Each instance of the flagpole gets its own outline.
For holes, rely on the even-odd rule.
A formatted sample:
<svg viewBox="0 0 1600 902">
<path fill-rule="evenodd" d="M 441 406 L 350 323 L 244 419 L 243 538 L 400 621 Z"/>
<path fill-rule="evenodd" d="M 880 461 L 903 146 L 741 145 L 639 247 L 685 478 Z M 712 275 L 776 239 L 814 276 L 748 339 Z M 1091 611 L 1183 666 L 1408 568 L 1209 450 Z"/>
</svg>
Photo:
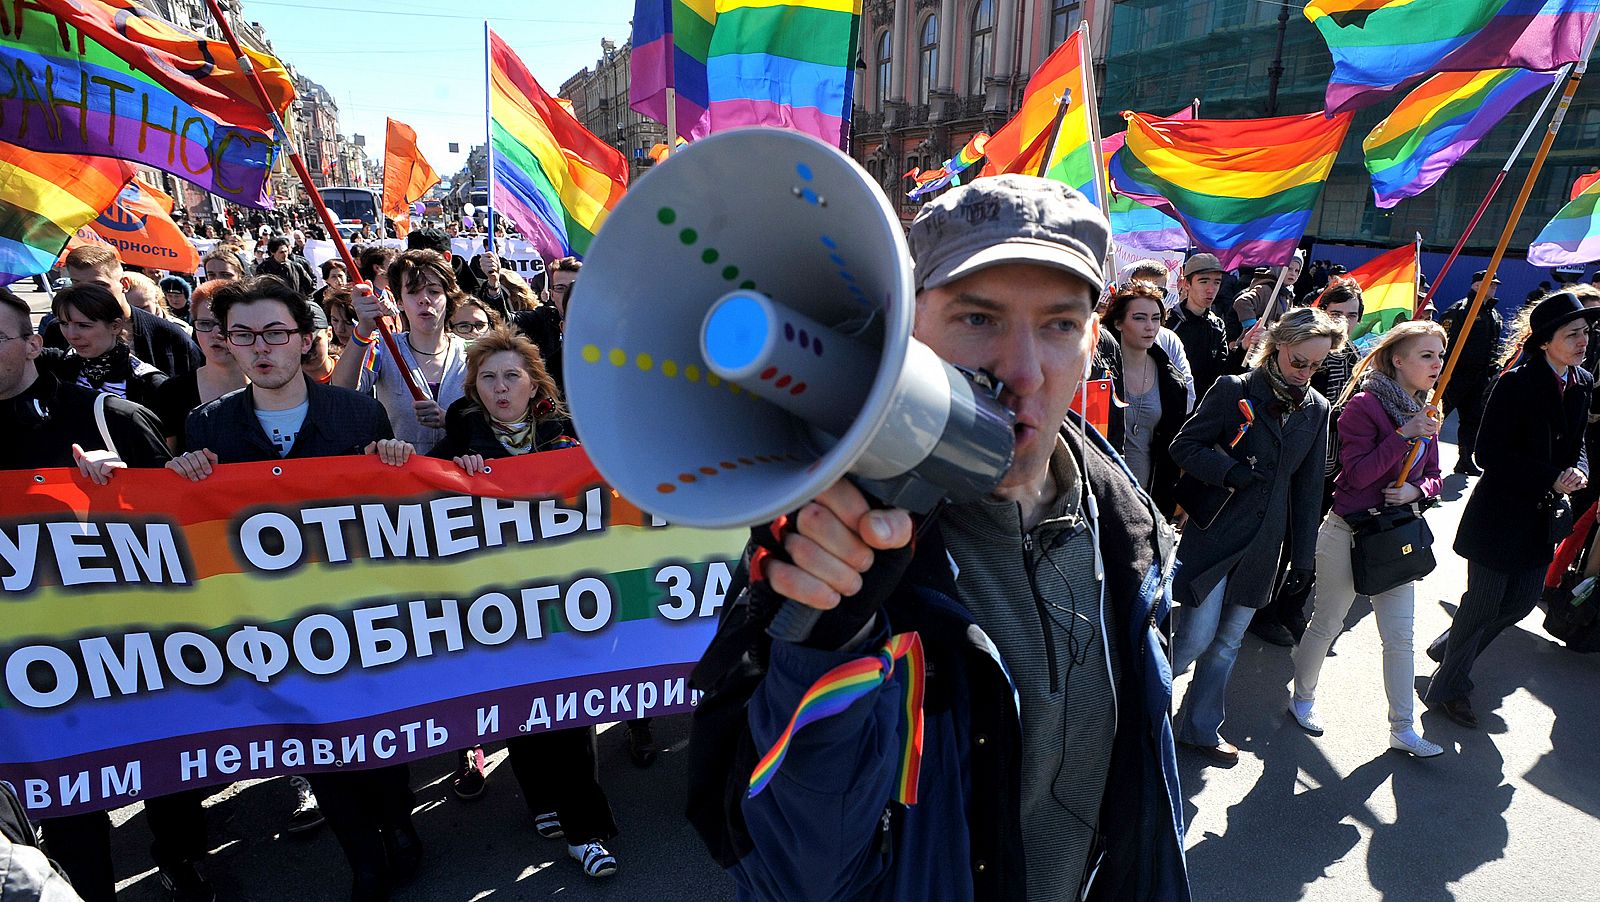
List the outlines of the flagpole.
<svg viewBox="0 0 1600 902">
<path fill-rule="evenodd" d="M 1046 144 L 1036 175 L 1041 178 L 1046 177 L 1064 119 L 1071 101 L 1071 92 L 1069 88 L 1058 102 L 1058 108 L 1051 127 L 1050 136 Z"/>
<path fill-rule="evenodd" d="M 326 231 L 354 283 L 364 284 L 354 258 L 338 230 L 336 222 L 313 182 L 310 173 L 254 68 L 252 60 L 244 50 L 216 0 L 206 0 L 206 5 L 239 63 L 241 72 L 245 74 L 263 110 L 270 118 L 278 141 L 284 148 L 295 171 L 319 216 Z M 386 349 L 397 363 L 403 359 L 396 340 L 381 317 L 377 324 L 379 335 Z M 404 366 L 397 366 L 414 400 L 419 401 L 430 399 L 425 389 Z"/>
<path fill-rule="evenodd" d="M 1562 69 L 1562 76 L 1555 79 L 1541 104 L 1504 164 L 1493 180 L 1487 192 L 1430 286 L 1429 290 L 1414 309 L 1413 317 L 1419 316 L 1427 309 L 1439 287 L 1502 185 L 1531 136 L 1538 127 L 1550 105 L 1562 88 L 1564 79 L 1572 70 L 1572 63 Z"/>
<path fill-rule="evenodd" d="M 1094 169 L 1094 184 L 1099 208 L 1109 217 L 1109 186 L 1103 155 L 1100 151 L 1101 143 L 1101 130 L 1098 112 L 1098 99 L 1092 64 L 1093 57 L 1087 21 L 1080 21 L 1080 66 L 1085 94 L 1084 108 L 1088 118 Z"/>
<path fill-rule="evenodd" d="M 486 177 L 486 228 L 485 249 L 489 252 L 495 252 L 494 236 L 494 156 L 492 140 L 493 131 L 492 120 L 492 48 L 490 22 L 486 19 L 484 23 L 485 55 L 485 127 L 486 141 L 485 145 Z"/>
<path fill-rule="evenodd" d="M 1568 66 L 1565 86 L 1542 141 L 1534 157 L 1473 300 L 1466 312 L 1457 335 L 1451 345 L 1444 368 L 1429 399 L 1430 407 L 1438 404 L 1453 374 L 1480 310 L 1492 291 L 1497 272 L 1534 187 L 1535 182 L 1561 127 L 1572 100 L 1587 69 L 1590 56 L 1600 35 L 1600 19 L 1590 29 L 1577 62 Z M 1414 442 L 1400 474 L 1402 483 L 1419 456 L 1424 443 Z"/>
</svg>

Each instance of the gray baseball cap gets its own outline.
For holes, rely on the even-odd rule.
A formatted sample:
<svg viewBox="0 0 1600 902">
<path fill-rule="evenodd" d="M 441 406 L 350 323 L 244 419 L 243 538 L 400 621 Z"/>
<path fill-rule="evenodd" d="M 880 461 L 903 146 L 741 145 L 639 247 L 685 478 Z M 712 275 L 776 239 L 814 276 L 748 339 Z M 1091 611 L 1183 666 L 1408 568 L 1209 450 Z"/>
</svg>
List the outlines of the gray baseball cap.
<svg viewBox="0 0 1600 902">
<path fill-rule="evenodd" d="M 910 226 L 909 243 L 913 259 L 916 289 L 937 288 L 990 267 L 1005 264 L 1033 264 L 1063 271 L 1079 277 L 1097 291 L 1103 284 L 1103 266 L 1111 234 L 1105 216 L 1079 192 L 1062 183 L 1032 176 L 1008 174 L 981 178 L 951 190 L 925 205 Z"/>
<path fill-rule="evenodd" d="M 1197 253 L 1190 257 L 1184 262 L 1181 272 L 1182 277 L 1187 278 L 1196 274 L 1206 272 L 1225 272 L 1218 259 L 1215 255 L 1207 253 Z"/>
</svg>

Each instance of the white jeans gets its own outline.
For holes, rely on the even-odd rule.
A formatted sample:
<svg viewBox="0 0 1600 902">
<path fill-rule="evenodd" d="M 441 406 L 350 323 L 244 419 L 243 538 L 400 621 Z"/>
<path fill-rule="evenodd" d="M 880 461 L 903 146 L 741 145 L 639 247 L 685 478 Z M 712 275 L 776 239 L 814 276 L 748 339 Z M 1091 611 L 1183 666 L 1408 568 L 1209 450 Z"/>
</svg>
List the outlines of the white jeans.
<svg viewBox="0 0 1600 902">
<path fill-rule="evenodd" d="M 1294 699 L 1306 703 L 1314 699 L 1321 669 L 1331 646 L 1342 627 L 1356 594 L 1353 584 L 1351 528 L 1343 518 L 1332 512 L 1325 519 L 1319 532 L 1316 555 L 1316 588 L 1313 615 L 1304 635 L 1292 655 L 1295 664 Z M 1413 649 L 1414 583 L 1407 583 L 1371 598 L 1382 644 L 1383 677 L 1388 701 L 1390 732 L 1399 733 L 1414 729 L 1414 653 Z"/>
</svg>

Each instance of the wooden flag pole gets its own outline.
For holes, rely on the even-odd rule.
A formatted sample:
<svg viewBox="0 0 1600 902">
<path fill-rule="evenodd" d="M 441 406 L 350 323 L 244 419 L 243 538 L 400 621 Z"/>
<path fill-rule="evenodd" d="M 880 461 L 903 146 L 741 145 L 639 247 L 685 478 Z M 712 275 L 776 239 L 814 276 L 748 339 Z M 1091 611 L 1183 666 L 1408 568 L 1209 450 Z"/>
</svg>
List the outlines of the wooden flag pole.
<svg viewBox="0 0 1600 902">
<path fill-rule="evenodd" d="M 1545 113 L 1562 88 L 1564 78 L 1558 77 L 1553 82 L 1542 103 L 1491 184 L 1488 190 L 1449 254 L 1426 294 L 1415 306 L 1413 317 L 1419 316 L 1431 303 L 1439 287 L 1508 175 L 1539 123 L 1544 120 Z M 1563 69 L 1563 77 L 1571 73 L 1572 63 Z"/>
<path fill-rule="evenodd" d="M 336 222 L 313 182 L 308 169 L 253 67 L 251 60 L 242 47 L 216 0 L 206 0 L 206 4 L 223 35 L 239 62 L 241 71 L 245 74 L 263 110 L 270 117 L 278 138 L 321 220 L 323 225 L 355 284 L 364 284 L 354 258 L 338 230 Z M 425 387 L 419 384 L 407 367 L 399 365 L 403 358 L 392 333 L 380 318 L 377 328 L 385 347 L 396 363 L 414 400 L 421 401 L 430 399 Z"/>
<path fill-rule="evenodd" d="M 1585 73 L 1600 30 L 1591 25 L 1579 61 L 1570 68 L 1562 95 L 1512 208 L 1473 300 L 1466 312 L 1458 334 L 1452 343 L 1444 368 L 1429 399 L 1428 407 L 1436 407 L 1452 376 L 1480 310 L 1492 291 L 1495 276 L 1531 194 L 1538 176 L 1561 127 L 1572 100 Z M 1408 454 L 1400 475 L 1400 483 L 1404 482 L 1419 456 L 1424 443 L 1416 440 Z"/>
</svg>

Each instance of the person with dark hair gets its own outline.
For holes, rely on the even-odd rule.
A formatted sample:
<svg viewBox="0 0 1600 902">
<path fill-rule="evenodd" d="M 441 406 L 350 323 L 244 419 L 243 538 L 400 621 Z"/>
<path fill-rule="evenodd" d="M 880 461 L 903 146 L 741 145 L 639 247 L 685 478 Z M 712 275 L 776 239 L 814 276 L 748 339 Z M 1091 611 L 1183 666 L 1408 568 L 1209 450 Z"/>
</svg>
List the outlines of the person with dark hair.
<svg viewBox="0 0 1600 902">
<path fill-rule="evenodd" d="M 1121 347 L 1112 375 L 1117 399 L 1108 439 L 1121 454 L 1138 482 L 1150 495 L 1165 516 L 1173 516 L 1176 502 L 1172 494 L 1179 474 L 1167 448 L 1188 416 L 1187 397 L 1178 369 L 1157 341 L 1163 315 L 1163 291 L 1147 283 L 1135 281 L 1118 289 L 1111 298 L 1105 318 Z"/>
<path fill-rule="evenodd" d="M 1193 394 L 1197 404 L 1210 388 L 1228 370 L 1228 338 L 1224 321 L 1213 311 L 1213 304 L 1222 285 L 1224 273 L 1215 255 L 1201 253 L 1190 256 L 1181 269 L 1183 298 L 1167 315 L 1166 326 L 1177 335 L 1183 347 L 1193 379 Z"/>
<path fill-rule="evenodd" d="M 1453 548 L 1467 562 L 1467 587 L 1449 629 L 1429 646 L 1427 654 L 1440 665 L 1430 678 L 1423 701 L 1463 727 L 1475 728 L 1479 723 L 1470 701 L 1471 671 L 1479 655 L 1505 630 L 1529 614 L 1538 602 L 1546 570 L 1554 557 L 1553 513 L 1568 505 L 1566 497 L 1587 487 L 1588 465 L 1583 444 L 1595 379 L 1581 366 L 1595 321 L 1600 321 L 1600 308 L 1588 308 L 1570 292 L 1558 292 L 1541 301 L 1531 312 L 1522 360 L 1498 378 L 1485 407 L 1477 453 L 1484 475 L 1465 504 Z"/>
<path fill-rule="evenodd" d="M 257 263 L 255 275 L 276 277 L 296 291 L 309 298 L 314 290 L 315 281 L 307 265 L 304 260 L 291 254 L 291 242 L 289 238 L 280 234 L 270 239 L 267 244 L 267 257 Z"/>
<path fill-rule="evenodd" d="M 351 338 L 365 353 L 341 355 L 332 383 L 375 395 L 389 413 L 396 436 L 420 447 L 430 447 L 442 438 L 446 409 L 463 395 L 466 368 L 464 340 L 447 331 L 446 325 L 464 296 L 454 282 L 447 260 L 430 250 L 409 250 L 400 255 L 388 270 L 388 284 L 400 295 L 398 307 L 389 295 L 376 296 L 366 287 L 357 285 L 351 292 L 359 320 Z M 393 335 L 401 358 L 397 362 L 377 334 L 377 321 L 384 316 L 403 316 L 405 330 Z M 406 379 L 408 373 L 426 386 L 426 399 L 414 400 Z M 367 354 L 375 358 L 370 366 L 362 361 Z"/>
<path fill-rule="evenodd" d="M 176 473 L 195 482 L 208 478 L 219 464 L 375 454 L 387 465 L 402 466 L 412 453 L 409 445 L 394 439 L 387 415 L 376 400 L 352 391 L 315 382 L 302 372 L 302 357 L 310 348 L 314 317 L 311 301 L 273 276 L 229 283 L 215 293 L 211 307 L 226 333 L 230 350 L 251 384 L 203 405 L 187 418 L 184 452 L 166 465 Z M 402 764 L 363 770 L 311 774 L 307 779 L 353 870 L 352 900 L 387 900 L 393 886 L 410 878 L 420 862 L 422 847 L 410 816 L 415 799 L 409 785 L 409 766 Z"/>
<path fill-rule="evenodd" d="M 51 303 L 58 325 L 69 346 L 70 350 L 44 349 L 38 365 L 61 381 L 108 393 L 147 407 L 153 405 L 156 392 L 167 377 L 157 369 L 134 356 L 129 341 L 130 308 L 106 287 L 97 283 L 84 283 L 71 286 L 56 293 Z"/>
<path fill-rule="evenodd" d="M 450 266 L 454 275 L 455 283 L 463 293 L 470 294 L 476 293 L 479 281 L 468 265 L 467 260 L 454 254 L 450 238 L 442 230 L 432 227 L 412 230 L 406 237 L 406 250 L 430 250 L 440 254 Z"/>
<path fill-rule="evenodd" d="M 513 321 L 519 330 L 530 338 L 538 348 L 558 386 L 564 393 L 563 353 L 564 318 L 571 292 L 581 270 L 582 262 L 567 256 L 551 262 L 545 273 L 551 284 L 543 301 L 536 306 L 514 313 Z"/>
<path fill-rule="evenodd" d="M 343 261 L 336 259 L 329 259 L 321 264 L 320 269 L 324 284 L 317 289 L 312 297 L 313 301 L 323 308 L 327 313 L 329 309 L 328 293 L 349 287 L 349 276 Z"/>
<path fill-rule="evenodd" d="M 192 290 L 190 283 L 185 278 L 175 275 L 166 275 L 159 280 L 159 286 L 164 295 L 167 311 L 185 323 L 190 323 L 191 317 L 190 309 Z"/>
<path fill-rule="evenodd" d="M 133 355 L 169 376 L 181 375 L 203 365 L 204 357 L 196 343 L 177 324 L 134 308 L 128 321 L 129 345 Z M 71 284 L 97 283 L 109 289 L 119 302 L 125 303 L 126 275 L 119 257 L 113 250 L 101 245 L 84 245 L 69 252 L 63 265 Z M 53 317 L 40 325 L 46 347 L 65 349 L 69 346 Z"/>
<path fill-rule="evenodd" d="M 477 287 L 470 295 L 483 303 L 486 309 L 494 311 L 502 321 L 506 321 L 519 310 L 513 307 L 513 298 L 502 285 L 502 265 L 498 256 L 490 252 L 486 252 L 473 258 L 470 265 L 475 275 L 481 277 Z"/>
<path fill-rule="evenodd" d="M 1490 380 L 1495 374 L 1494 364 L 1504 324 L 1495 307 L 1497 301 L 1492 290 L 1479 311 L 1443 395 L 1445 417 L 1458 410 L 1457 440 L 1458 454 L 1454 472 L 1469 476 L 1479 476 L 1483 473 L 1474 462 L 1473 457 L 1484 409 L 1486 391 Z M 1452 347 L 1457 344 L 1471 306 L 1488 271 L 1478 271 L 1473 276 L 1467 296 L 1449 307 L 1440 318 Z M 1496 277 L 1491 284 L 1498 287 L 1500 280 Z"/>
<path fill-rule="evenodd" d="M 371 285 L 373 292 L 380 295 L 386 291 L 391 291 L 387 278 L 387 272 L 400 252 L 392 248 L 379 246 L 366 248 L 357 257 L 358 272 L 362 280 Z"/>
<path fill-rule="evenodd" d="M 1278 573 L 1279 549 L 1286 540 L 1293 545 L 1285 589 L 1292 592 L 1307 588 L 1314 578 L 1315 551 L 1324 478 L 1329 404 L 1309 383 L 1328 355 L 1344 343 L 1344 329 L 1316 308 L 1293 308 L 1266 328 L 1245 375 L 1225 377 L 1214 386 L 1171 444 L 1171 455 L 1186 475 L 1177 495 L 1187 514 L 1171 591 L 1175 604 L 1181 605 L 1173 640 L 1173 673 L 1196 669 L 1176 720 L 1177 742 L 1226 767 L 1238 763 L 1239 749 L 1219 734 L 1225 721 L 1227 688 L 1244 632 L 1256 610 L 1269 601 Z"/>
<path fill-rule="evenodd" d="M 351 336 L 357 320 L 357 315 L 352 301 L 349 286 L 326 295 L 329 324 L 332 330 L 333 350 L 336 357 L 341 355 L 351 343 Z"/>
</svg>

